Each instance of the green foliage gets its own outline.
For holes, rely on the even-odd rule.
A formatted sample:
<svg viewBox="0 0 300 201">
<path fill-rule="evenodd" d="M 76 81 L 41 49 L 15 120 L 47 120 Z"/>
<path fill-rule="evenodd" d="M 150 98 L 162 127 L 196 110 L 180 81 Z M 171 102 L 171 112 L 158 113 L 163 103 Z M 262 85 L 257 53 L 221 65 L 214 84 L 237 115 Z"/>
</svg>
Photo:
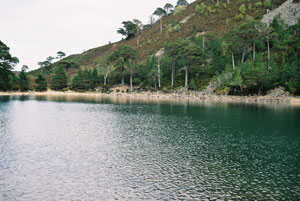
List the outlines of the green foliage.
<svg viewBox="0 0 300 201">
<path fill-rule="evenodd" d="M 120 84 L 124 84 L 124 76 L 129 73 L 130 70 L 128 68 L 130 63 L 129 62 L 137 60 L 139 57 L 139 52 L 135 49 L 129 46 L 120 46 L 108 57 L 109 61 L 113 63 L 114 66 L 116 66 L 115 70 L 116 70 L 119 75 L 120 75 L 122 79 L 122 83 Z"/>
<path fill-rule="evenodd" d="M 121 35 L 125 36 L 126 39 L 134 38 L 137 32 L 137 26 L 134 22 L 130 21 L 123 21 L 122 24 L 123 24 L 123 28 L 119 28 L 117 31 L 117 33 L 121 34 Z"/>
<path fill-rule="evenodd" d="M 282 86 L 283 86 L 289 91 L 294 94 L 300 94 L 300 59 L 298 58 L 293 58 L 295 59 L 291 62 L 287 63 L 284 58 L 283 62 L 282 60 L 280 75 L 280 82 Z"/>
<path fill-rule="evenodd" d="M 72 78 L 71 83 L 71 88 L 77 91 L 83 91 L 94 90 L 94 89 L 98 83 L 98 73 L 96 69 L 92 70 L 86 68 L 84 69 L 79 69 L 79 70 L 76 75 Z"/>
<path fill-rule="evenodd" d="M 164 9 L 168 15 L 170 12 L 172 12 L 173 6 L 172 4 L 168 3 L 166 3 L 164 7 Z"/>
<path fill-rule="evenodd" d="M 255 5 L 257 7 L 261 7 L 262 6 L 262 2 L 258 1 L 260 2 L 256 2 Z"/>
<path fill-rule="evenodd" d="M 216 9 L 214 9 L 210 6 L 207 6 L 207 9 L 208 13 L 212 14 L 216 13 Z"/>
<path fill-rule="evenodd" d="M 173 14 L 173 15 L 177 15 L 183 12 L 186 8 L 186 6 L 185 6 L 179 5 L 181 6 L 178 6 L 174 9 Z"/>
<path fill-rule="evenodd" d="M 172 24 L 168 24 L 166 27 L 167 32 L 172 32 L 173 30 Z"/>
<path fill-rule="evenodd" d="M 27 73 L 23 70 L 19 73 L 18 78 L 19 89 L 22 91 L 28 91 L 29 89 L 29 79 Z"/>
<path fill-rule="evenodd" d="M 59 61 L 57 64 L 58 67 L 61 67 L 68 72 L 69 70 L 69 69 L 73 68 L 74 69 L 79 69 L 79 67 L 78 63 L 70 61 L 66 61 L 68 60 L 64 61 Z"/>
<path fill-rule="evenodd" d="M 268 9 L 271 9 L 272 7 L 272 1 L 270 0 L 265 0 L 264 3 L 264 7 Z"/>
<path fill-rule="evenodd" d="M 162 8 L 158 7 L 160 8 L 157 8 L 153 14 L 153 15 L 157 15 L 157 16 L 161 17 L 165 15 L 166 15 L 167 12 Z"/>
<path fill-rule="evenodd" d="M 194 78 L 192 78 L 189 85 L 189 89 L 196 90 L 197 88 L 197 86 L 196 86 Z"/>
<path fill-rule="evenodd" d="M 181 29 L 181 25 L 180 24 L 176 24 L 176 25 L 173 29 L 177 31 L 179 31 Z"/>
<path fill-rule="evenodd" d="M 46 91 L 47 89 L 47 83 L 43 75 L 41 74 L 39 74 L 35 81 L 36 84 L 35 89 L 37 91 Z"/>
<path fill-rule="evenodd" d="M 251 10 L 252 10 L 252 6 L 251 2 L 248 6 L 248 9 Z"/>
<path fill-rule="evenodd" d="M 241 14 L 245 14 L 246 13 L 246 9 L 245 4 L 243 4 L 239 7 L 239 11 Z"/>
<path fill-rule="evenodd" d="M 196 5 L 195 9 L 195 13 L 196 12 L 200 14 L 204 14 L 206 9 L 206 6 L 204 2 L 203 1 L 200 5 Z"/>
<path fill-rule="evenodd" d="M 185 0 L 178 0 L 177 3 L 177 7 L 180 6 L 188 6 L 189 5 L 187 1 Z"/>
<path fill-rule="evenodd" d="M 54 73 L 51 80 L 51 89 L 54 90 L 62 90 L 62 89 L 67 87 L 67 77 L 65 72 L 63 68 L 63 66 L 62 68 L 61 66 L 57 68 Z"/>
<path fill-rule="evenodd" d="M 0 90 L 7 91 L 7 90 L 11 90 L 13 87 L 11 80 L 12 77 L 14 77 L 13 72 L 11 71 L 13 68 L 19 61 L 16 57 L 12 57 L 10 53 L 9 52 L 10 48 L 7 46 L 0 40 Z"/>
<path fill-rule="evenodd" d="M 255 63 L 253 63 L 249 60 L 242 65 L 242 74 L 245 85 L 248 89 L 249 92 L 253 91 L 258 93 L 256 94 L 261 94 L 263 91 L 268 89 L 271 81 L 272 79 L 270 72 L 269 72 L 267 67 L 267 63 L 263 62 L 262 57 L 261 55 L 257 55 L 257 59 Z"/>
<path fill-rule="evenodd" d="M 221 86 L 223 87 L 218 87 L 216 90 L 216 94 L 219 95 L 226 95 L 230 92 L 230 88 L 226 86 Z"/>
<path fill-rule="evenodd" d="M 57 56 L 60 60 L 61 59 L 67 55 L 63 52 L 61 51 L 59 51 L 57 52 Z"/>
<path fill-rule="evenodd" d="M 236 14 L 234 18 L 236 20 L 242 20 L 244 18 L 243 14 Z"/>
</svg>

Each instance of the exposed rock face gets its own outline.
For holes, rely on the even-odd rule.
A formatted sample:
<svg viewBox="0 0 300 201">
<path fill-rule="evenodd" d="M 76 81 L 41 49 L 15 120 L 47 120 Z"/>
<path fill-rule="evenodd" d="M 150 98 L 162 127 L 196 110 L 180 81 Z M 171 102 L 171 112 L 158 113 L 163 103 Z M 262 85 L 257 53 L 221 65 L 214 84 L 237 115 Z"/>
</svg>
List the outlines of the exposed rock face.
<svg viewBox="0 0 300 201">
<path fill-rule="evenodd" d="M 165 50 L 163 49 L 165 48 L 161 48 L 158 52 L 155 53 L 155 55 L 158 59 L 162 59 L 161 58 L 163 55 Z"/>
<path fill-rule="evenodd" d="M 188 20 L 196 14 L 194 13 L 190 14 L 192 15 L 187 16 L 183 19 L 180 21 L 180 25 L 181 24 L 187 23 Z"/>
<path fill-rule="evenodd" d="M 276 16 L 280 15 L 281 19 L 287 24 L 291 26 L 297 23 L 299 18 L 300 18 L 300 3 L 293 3 L 293 0 L 287 0 L 287 1 L 277 8 L 275 10 L 271 11 L 267 14 L 265 14 L 262 20 L 262 22 L 267 24 L 268 25 L 271 23 Z"/>
</svg>

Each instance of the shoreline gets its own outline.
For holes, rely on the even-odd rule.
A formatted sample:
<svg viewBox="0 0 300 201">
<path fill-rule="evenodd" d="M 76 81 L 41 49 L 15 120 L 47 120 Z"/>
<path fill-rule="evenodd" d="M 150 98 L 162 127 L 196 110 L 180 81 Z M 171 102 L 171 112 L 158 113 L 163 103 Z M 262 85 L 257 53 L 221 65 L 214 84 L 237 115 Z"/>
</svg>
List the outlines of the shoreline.
<svg viewBox="0 0 300 201">
<path fill-rule="evenodd" d="M 137 92 L 128 93 L 114 92 L 109 94 L 96 92 L 85 92 L 65 91 L 67 92 L 52 91 L 38 92 L 33 91 L 29 92 L 0 92 L 0 96 L 33 96 L 56 97 L 74 97 L 109 98 L 115 98 L 136 99 L 143 100 L 146 102 L 150 101 L 154 99 L 158 101 L 190 101 L 209 102 L 232 103 L 249 103 L 280 104 L 280 103 L 300 106 L 300 97 L 289 96 L 281 95 L 277 95 L 271 94 L 263 96 L 240 96 L 218 95 L 205 95 L 200 92 L 196 92 L 190 91 L 182 93 L 173 93 L 151 92 L 147 92 L 135 93 Z"/>
</svg>

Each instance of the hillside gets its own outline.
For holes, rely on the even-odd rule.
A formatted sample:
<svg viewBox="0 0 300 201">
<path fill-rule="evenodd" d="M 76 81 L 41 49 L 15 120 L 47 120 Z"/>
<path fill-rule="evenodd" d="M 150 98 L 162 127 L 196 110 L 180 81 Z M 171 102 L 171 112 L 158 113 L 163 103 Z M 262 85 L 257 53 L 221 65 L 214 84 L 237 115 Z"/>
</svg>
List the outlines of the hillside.
<svg viewBox="0 0 300 201">
<path fill-rule="evenodd" d="M 69 56 L 51 65 L 50 61 L 44 68 L 30 72 L 31 86 L 35 87 L 37 75 L 42 73 L 40 80 L 46 79 L 47 86 L 54 90 L 66 90 L 91 91 L 100 90 L 104 92 L 110 92 L 112 87 L 128 84 L 131 92 L 148 91 L 162 91 L 167 92 L 180 91 L 183 86 L 185 90 L 203 91 L 206 93 L 240 95 L 254 95 L 267 94 L 270 90 L 281 87 L 295 95 L 300 94 L 300 39 L 300 23 L 299 18 L 300 4 L 298 0 L 266 0 L 262 1 L 236 0 L 230 0 L 216 1 L 212 0 L 196 1 L 187 6 L 186 0 L 180 0 L 178 5 L 171 13 L 161 8 L 157 8 L 155 13 L 163 17 L 157 22 L 140 29 L 137 20 L 121 22 L 124 26 L 117 31 L 127 38 L 118 42 L 91 49 L 81 54 Z"/>
<path fill-rule="evenodd" d="M 160 26 L 158 20 L 150 29 L 142 31 L 140 38 L 140 45 L 136 46 L 136 38 L 125 40 L 91 49 L 81 54 L 73 55 L 67 57 L 63 60 L 68 61 L 76 62 L 81 66 L 86 66 L 95 68 L 95 61 L 102 57 L 110 54 L 120 46 L 127 45 L 136 48 L 140 54 L 140 62 L 145 61 L 147 57 L 153 54 L 163 47 L 166 42 L 188 37 L 192 36 L 196 27 L 197 33 L 208 32 L 214 32 L 218 35 L 223 35 L 227 30 L 233 26 L 237 26 L 243 22 L 246 18 L 250 16 L 256 19 L 266 13 L 268 11 L 259 0 L 248 1 L 238 0 L 230 0 L 230 4 L 226 4 L 226 1 L 219 1 L 219 7 L 215 0 L 206 0 L 202 1 L 196 1 L 191 4 L 184 10 L 178 14 L 170 14 L 167 16 L 163 17 L 163 31 L 160 33 Z M 203 2 L 208 6 L 211 6 L 212 10 L 211 13 L 201 14 L 195 11 L 195 7 Z M 244 19 L 238 20 L 234 18 L 240 12 L 239 9 L 242 4 L 244 4 L 246 8 L 246 12 L 244 15 Z M 279 0 L 271 5 L 275 8 L 283 2 L 283 0 Z M 75 69 L 71 69 L 68 73 L 68 78 L 78 70 Z M 31 72 L 35 74 L 41 70 L 39 69 Z M 250 4 L 253 9 L 248 9 Z"/>
</svg>

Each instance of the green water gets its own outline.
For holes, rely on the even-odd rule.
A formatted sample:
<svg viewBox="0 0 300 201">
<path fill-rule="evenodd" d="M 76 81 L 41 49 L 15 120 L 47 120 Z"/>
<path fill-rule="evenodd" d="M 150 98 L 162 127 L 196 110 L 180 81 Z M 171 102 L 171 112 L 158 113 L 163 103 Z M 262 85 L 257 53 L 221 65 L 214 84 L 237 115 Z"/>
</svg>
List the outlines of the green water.
<svg viewBox="0 0 300 201">
<path fill-rule="evenodd" d="M 142 101 L 125 99 L 117 100 L 91 98 L 49 97 L 9 97 L 0 97 L 0 200 L 173 200 L 299 200 L 300 196 L 300 108 L 283 105 L 259 105 L 200 103 L 190 102 L 182 103 L 153 101 L 147 104 Z"/>
</svg>

